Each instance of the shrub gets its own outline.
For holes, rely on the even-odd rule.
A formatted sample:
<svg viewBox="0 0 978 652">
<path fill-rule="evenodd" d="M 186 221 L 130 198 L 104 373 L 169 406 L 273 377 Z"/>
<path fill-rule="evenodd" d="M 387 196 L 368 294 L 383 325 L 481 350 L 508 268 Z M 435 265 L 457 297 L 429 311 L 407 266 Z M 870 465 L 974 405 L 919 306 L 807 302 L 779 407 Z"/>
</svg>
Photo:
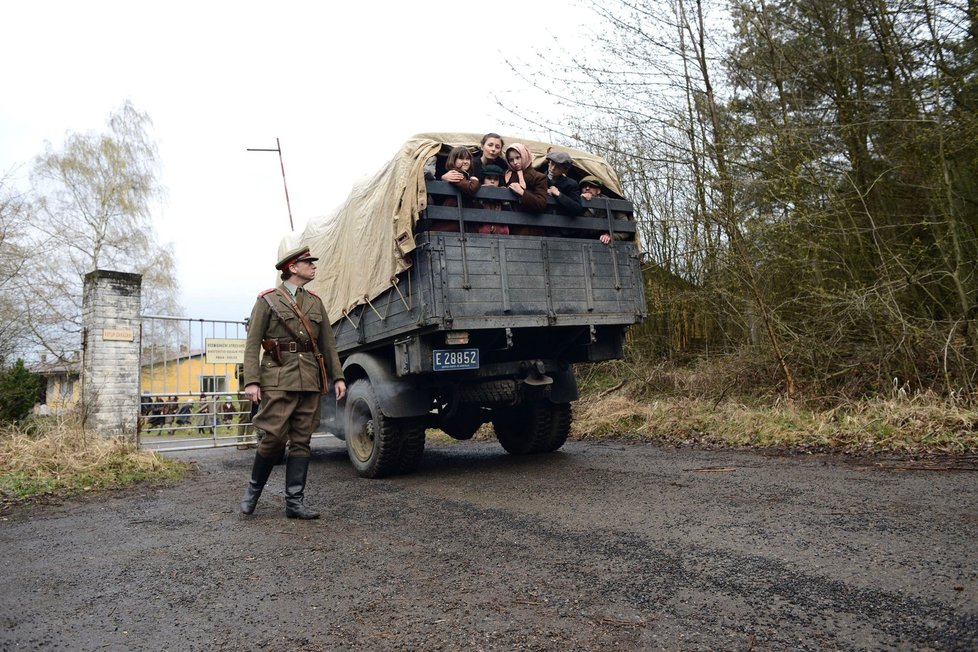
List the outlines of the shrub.
<svg viewBox="0 0 978 652">
<path fill-rule="evenodd" d="M 13 366 L 0 369 L 0 423 L 12 423 L 21 421 L 30 415 L 33 406 L 40 396 L 41 380 L 39 376 L 28 371 L 24 365 L 23 360 L 18 359 Z"/>
</svg>

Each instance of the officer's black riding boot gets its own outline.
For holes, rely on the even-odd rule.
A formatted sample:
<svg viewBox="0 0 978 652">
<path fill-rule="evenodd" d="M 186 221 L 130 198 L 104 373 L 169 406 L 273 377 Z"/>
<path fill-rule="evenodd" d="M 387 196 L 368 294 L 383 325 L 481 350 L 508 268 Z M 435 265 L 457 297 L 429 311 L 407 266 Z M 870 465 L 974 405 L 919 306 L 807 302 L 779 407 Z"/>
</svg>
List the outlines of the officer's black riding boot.
<svg viewBox="0 0 978 652">
<path fill-rule="evenodd" d="M 320 514 L 304 505 L 304 490 L 310 457 L 300 457 L 289 455 L 286 464 L 286 514 L 288 518 L 311 519 L 319 518 Z"/>
<path fill-rule="evenodd" d="M 245 514 L 253 514 L 260 496 L 265 485 L 275 465 L 275 459 L 263 457 L 261 454 L 256 452 L 252 473 L 252 476 L 241 502 L 241 512 Z"/>
</svg>

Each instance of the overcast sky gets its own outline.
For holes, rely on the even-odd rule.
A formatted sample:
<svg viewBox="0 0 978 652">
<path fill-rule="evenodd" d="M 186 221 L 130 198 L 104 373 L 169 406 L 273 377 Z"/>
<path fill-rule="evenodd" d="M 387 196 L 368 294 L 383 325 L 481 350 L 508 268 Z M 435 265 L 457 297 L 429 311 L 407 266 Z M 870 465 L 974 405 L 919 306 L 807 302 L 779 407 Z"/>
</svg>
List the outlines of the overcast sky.
<svg viewBox="0 0 978 652">
<path fill-rule="evenodd" d="M 506 59 L 527 59 L 539 51 L 544 69 L 555 40 L 571 51 L 585 47 L 590 10 L 555 0 L 495 0 L 491 3 L 362 1 L 349 3 L 220 1 L 160 3 L 36 0 L 5 3 L 0 11 L 4 98 L 0 106 L 0 171 L 23 177 L 47 140 L 59 149 L 66 131 L 104 131 L 107 117 L 128 99 L 154 121 L 151 134 L 159 146 L 167 201 L 154 212 L 159 239 L 175 246 L 184 313 L 195 318 L 242 319 L 249 313 L 257 292 L 273 283 L 277 247 L 290 228 L 277 154 L 248 152 L 246 148 L 274 148 L 277 137 L 281 142 L 295 227 L 300 232 L 308 219 L 326 214 L 343 200 L 356 180 L 379 169 L 412 134 L 431 131 L 504 132 L 546 137 L 510 126 L 518 120 L 496 104 L 496 95 L 518 109 L 531 104 L 536 111 L 557 111 L 510 72 Z"/>
</svg>

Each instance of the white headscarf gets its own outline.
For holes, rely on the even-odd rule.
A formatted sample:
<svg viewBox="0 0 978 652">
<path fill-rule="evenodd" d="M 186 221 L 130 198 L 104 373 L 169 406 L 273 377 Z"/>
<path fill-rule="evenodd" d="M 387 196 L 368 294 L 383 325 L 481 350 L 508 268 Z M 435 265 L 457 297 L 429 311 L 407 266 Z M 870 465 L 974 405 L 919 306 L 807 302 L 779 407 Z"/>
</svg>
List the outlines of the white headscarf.
<svg viewBox="0 0 978 652">
<path fill-rule="evenodd" d="M 526 187 L 523 171 L 532 166 L 532 157 L 527 147 L 519 142 L 506 147 L 504 154 L 505 155 L 508 169 L 504 179 L 505 185 L 509 185 L 512 181 L 514 171 L 520 186 L 525 189 Z M 515 170 L 510 164 L 508 157 L 508 151 L 515 150 L 521 155 L 520 163 L 521 167 Z"/>
</svg>

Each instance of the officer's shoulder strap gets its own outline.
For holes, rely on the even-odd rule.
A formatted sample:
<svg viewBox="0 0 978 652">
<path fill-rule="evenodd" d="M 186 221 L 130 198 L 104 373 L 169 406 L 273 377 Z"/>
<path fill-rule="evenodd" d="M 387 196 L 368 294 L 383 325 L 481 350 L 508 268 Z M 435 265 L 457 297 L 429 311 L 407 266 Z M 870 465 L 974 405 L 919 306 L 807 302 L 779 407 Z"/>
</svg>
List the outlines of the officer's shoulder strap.
<svg viewBox="0 0 978 652">
<path fill-rule="evenodd" d="M 263 291 L 258 294 L 258 298 L 261 298 L 270 293 L 275 292 L 276 288 L 270 288 Z"/>
<path fill-rule="evenodd" d="M 321 301 L 321 297 L 318 294 L 311 290 L 304 290 L 313 296 L 320 299 Z"/>
</svg>

